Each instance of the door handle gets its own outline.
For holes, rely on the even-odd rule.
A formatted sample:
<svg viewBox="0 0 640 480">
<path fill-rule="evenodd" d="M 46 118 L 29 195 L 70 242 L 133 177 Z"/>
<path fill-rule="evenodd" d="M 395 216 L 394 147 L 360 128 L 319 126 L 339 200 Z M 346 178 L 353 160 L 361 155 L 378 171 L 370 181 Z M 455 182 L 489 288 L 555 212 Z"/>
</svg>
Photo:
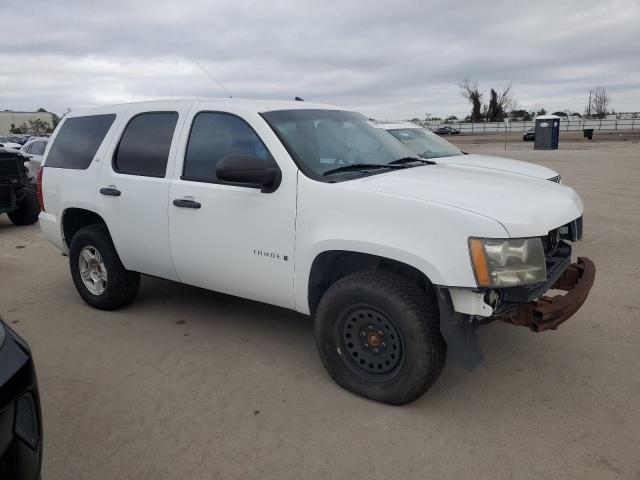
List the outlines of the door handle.
<svg viewBox="0 0 640 480">
<path fill-rule="evenodd" d="M 99 190 L 101 194 L 109 196 L 120 196 L 122 192 L 113 186 L 108 186 L 110 187 L 104 187 Z"/>
<path fill-rule="evenodd" d="M 201 208 L 201 204 L 200 203 L 193 200 L 187 199 L 174 199 L 173 201 L 173 205 L 179 207 L 184 208 L 188 208 L 197 209 Z"/>
</svg>

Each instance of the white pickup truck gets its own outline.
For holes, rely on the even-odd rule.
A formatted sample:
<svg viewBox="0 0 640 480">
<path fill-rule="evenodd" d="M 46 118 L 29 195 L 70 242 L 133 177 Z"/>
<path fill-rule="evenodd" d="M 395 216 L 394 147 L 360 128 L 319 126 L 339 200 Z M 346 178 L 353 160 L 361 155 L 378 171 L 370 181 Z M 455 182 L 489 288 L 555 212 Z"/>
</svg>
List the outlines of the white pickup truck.
<svg viewBox="0 0 640 480">
<path fill-rule="evenodd" d="M 361 395 L 396 405 L 417 399 L 437 380 L 448 354 L 470 369 L 483 359 L 475 330 L 493 319 L 526 326 L 535 331 L 554 329 L 578 310 L 587 297 L 595 276 L 595 265 L 584 257 L 571 264 L 571 243 L 581 239 L 583 206 L 578 195 L 541 167 L 519 163 L 517 167 L 496 169 L 478 163 L 423 159 L 381 127 L 357 113 L 330 106 L 298 102 L 223 99 L 162 101 L 125 104 L 72 112 L 59 124 L 48 145 L 37 180 L 42 232 L 69 257 L 71 276 L 80 296 L 91 306 L 108 310 L 123 307 L 135 298 L 142 273 L 284 307 L 314 316 L 317 346 L 324 365 L 338 384 Z M 549 289 L 566 290 L 566 295 L 544 296 Z"/>
</svg>

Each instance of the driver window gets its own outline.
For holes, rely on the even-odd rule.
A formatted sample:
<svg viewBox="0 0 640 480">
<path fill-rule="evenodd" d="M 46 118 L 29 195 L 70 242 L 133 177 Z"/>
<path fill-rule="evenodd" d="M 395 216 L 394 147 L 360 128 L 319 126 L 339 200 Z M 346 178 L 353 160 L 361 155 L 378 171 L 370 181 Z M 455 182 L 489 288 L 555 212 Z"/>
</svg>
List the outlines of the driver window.
<svg viewBox="0 0 640 480">
<path fill-rule="evenodd" d="M 245 121 L 231 114 L 208 112 L 201 112 L 196 115 L 193 121 L 185 155 L 183 171 L 181 178 L 185 180 L 213 183 L 219 182 L 216 176 L 216 165 L 222 159 L 231 155 L 245 155 L 258 157 L 266 163 L 272 161 L 272 157 L 258 136 Z"/>
</svg>

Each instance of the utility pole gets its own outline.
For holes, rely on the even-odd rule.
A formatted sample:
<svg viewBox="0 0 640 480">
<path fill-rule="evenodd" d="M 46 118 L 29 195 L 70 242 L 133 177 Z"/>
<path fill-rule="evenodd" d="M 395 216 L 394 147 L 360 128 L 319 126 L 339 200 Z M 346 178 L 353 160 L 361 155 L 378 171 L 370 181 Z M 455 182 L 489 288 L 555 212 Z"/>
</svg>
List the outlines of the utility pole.
<svg viewBox="0 0 640 480">
<path fill-rule="evenodd" d="M 592 91 L 590 91 L 589 94 L 589 99 L 588 108 L 587 117 L 588 119 L 591 115 L 591 107 Z"/>
</svg>

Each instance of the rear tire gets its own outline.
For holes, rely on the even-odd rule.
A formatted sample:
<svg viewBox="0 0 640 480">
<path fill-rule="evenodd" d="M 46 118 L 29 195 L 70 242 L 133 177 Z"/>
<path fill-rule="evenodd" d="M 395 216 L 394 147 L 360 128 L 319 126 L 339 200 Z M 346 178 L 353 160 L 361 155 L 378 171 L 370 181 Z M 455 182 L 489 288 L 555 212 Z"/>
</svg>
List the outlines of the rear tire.
<svg viewBox="0 0 640 480">
<path fill-rule="evenodd" d="M 344 388 L 365 397 L 388 404 L 401 405 L 419 398 L 439 377 L 446 359 L 446 345 L 439 329 L 439 312 L 436 299 L 426 294 L 418 285 L 395 273 L 379 270 L 357 272 L 340 279 L 327 290 L 318 307 L 315 320 L 315 334 L 317 347 L 324 366 L 335 381 Z"/>
<path fill-rule="evenodd" d="M 138 292 L 140 283 L 140 274 L 124 268 L 114 246 L 107 227 L 102 223 L 81 228 L 73 237 L 71 242 L 69 256 L 71 275 L 76 288 L 84 301 L 92 307 L 104 310 L 114 310 L 130 304 L 135 298 Z"/>
<path fill-rule="evenodd" d="M 33 187 L 28 187 L 24 189 L 24 195 L 22 200 L 20 201 L 17 209 L 8 213 L 8 216 L 14 225 L 31 225 L 37 222 L 40 212 L 40 208 L 37 200 L 36 193 Z"/>
</svg>

